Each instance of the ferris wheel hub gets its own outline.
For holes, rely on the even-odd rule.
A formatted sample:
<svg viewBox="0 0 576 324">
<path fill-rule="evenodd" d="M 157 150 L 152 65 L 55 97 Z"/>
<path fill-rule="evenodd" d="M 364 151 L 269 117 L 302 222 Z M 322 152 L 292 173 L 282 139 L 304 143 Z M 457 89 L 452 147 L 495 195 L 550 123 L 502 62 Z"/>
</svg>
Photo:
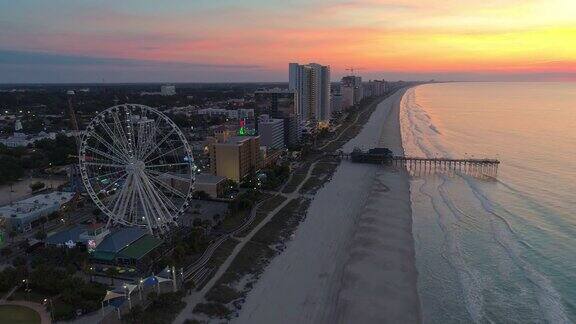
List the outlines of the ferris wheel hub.
<svg viewBox="0 0 576 324">
<path fill-rule="evenodd" d="M 126 170 L 128 173 L 132 173 L 144 171 L 145 169 L 145 162 L 134 158 L 132 158 L 128 164 L 126 166 Z"/>
</svg>

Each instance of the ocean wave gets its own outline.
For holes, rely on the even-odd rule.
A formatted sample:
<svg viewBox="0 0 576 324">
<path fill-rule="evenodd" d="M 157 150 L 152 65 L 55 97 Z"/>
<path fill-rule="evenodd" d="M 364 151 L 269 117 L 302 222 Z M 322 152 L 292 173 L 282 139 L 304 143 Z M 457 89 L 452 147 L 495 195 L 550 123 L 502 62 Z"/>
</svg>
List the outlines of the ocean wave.
<svg viewBox="0 0 576 324">
<path fill-rule="evenodd" d="M 554 287 L 550 279 L 535 269 L 533 265 L 525 260 L 521 255 L 521 250 L 517 244 L 520 244 L 534 251 L 538 251 L 528 243 L 520 238 L 509 222 L 506 217 L 502 216 L 498 211 L 511 215 L 515 215 L 503 207 L 489 199 L 477 186 L 472 179 L 468 179 L 467 182 L 473 193 L 483 207 L 486 212 L 494 216 L 491 222 L 495 239 L 514 261 L 522 270 L 527 280 L 533 284 L 537 292 L 536 296 L 541 310 L 547 320 L 553 323 L 571 323 L 564 308 L 561 295 Z M 504 227 L 500 226 L 502 223 Z"/>
<path fill-rule="evenodd" d="M 461 293 L 464 298 L 464 305 L 468 314 L 473 322 L 478 323 L 484 318 L 484 302 L 482 293 L 483 287 L 481 273 L 468 265 L 465 259 L 465 254 L 461 246 L 461 240 L 459 236 L 458 228 L 454 226 L 455 222 L 448 219 L 446 214 L 442 212 L 441 203 L 449 209 L 451 215 L 458 219 L 456 212 L 449 207 L 445 202 L 444 198 L 436 199 L 433 193 L 428 192 L 424 189 L 428 181 L 424 181 L 424 184 L 419 187 L 419 192 L 428 198 L 435 215 L 436 222 L 441 229 L 444 236 L 445 252 L 443 255 L 450 266 L 458 276 L 461 289 Z M 442 177 L 442 182 L 431 190 L 434 192 L 441 192 L 440 188 L 446 184 L 446 177 Z"/>
<path fill-rule="evenodd" d="M 404 150 L 408 155 L 424 156 L 431 157 L 439 155 L 449 157 L 450 153 L 441 145 L 438 137 L 441 133 L 439 129 L 433 124 L 431 119 L 422 107 L 416 103 L 416 98 L 415 89 L 413 88 L 406 92 L 401 102 L 400 118 L 402 139 Z"/>
<path fill-rule="evenodd" d="M 514 229 L 508 218 L 522 219 L 521 215 L 516 215 L 489 198 L 480 188 L 476 179 L 458 174 L 453 180 L 443 176 L 439 185 L 431 181 L 439 177 L 423 178 L 417 183 L 411 180 L 411 186 L 416 186 L 412 193 L 426 198 L 430 205 L 430 211 L 443 236 L 443 251 L 436 251 L 457 275 L 465 309 L 473 322 L 503 322 L 521 318 L 524 314 L 509 314 L 502 318 L 490 319 L 494 314 L 486 308 L 483 291 L 492 275 L 506 277 L 505 271 L 513 271 L 504 266 L 501 273 L 482 273 L 481 270 L 467 263 L 466 258 L 475 256 L 467 256 L 462 247 L 465 231 L 477 232 L 482 229 L 505 253 L 505 260 L 493 259 L 495 267 L 511 262 L 507 267 L 516 266 L 521 272 L 526 281 L 512 283 L 525 292 L 532 291 L 540 312 L 533 315 L 543 314 L 543 320 L 555 323 L 570 323 L 562 301 L 562 297 L 548 277 L 539 271 L 523 257 L 523 249 L 528 249 L 531 253 L 540 254 L 537 250 L 522 238 Z M 402 141 L 406 155 L 423 155 L 429 157 L 440 156 L 451 157 L 452 153 L 443 146 L 441 133 L 423 107 L 418 104 L 415 89 L 410 89 L 402 99 L 400 115 Z M 473 215 L 458 206 L 447 183 L 453 184 L 463 179 L 464 190 L 469 193 L 457 192 L 460 199 L 480 202 L 479 215 Z M 496 178 L 496 183 L 503 186 L 513 195 L 535 208 L 545 208 L 520 190 Z M 492 215 L 487 218 L 489 229 L 481 228 L 474 220 L 483 214 Z M 500 297 L 504 300 L 510 299 L 505 290 Z M 532 309 L 530 305 L 518 305 L 519 309 Z M 419 241 L 425 237 L 415 233 Z M 513 300 L 514 304 L 526 301 Z M 452 315 L 444 314 L 446 320 Z M 416 213 L 412 217 L 420 217 Z M 426 300 L 422 302 L 426 308 Z"/>
</svg>

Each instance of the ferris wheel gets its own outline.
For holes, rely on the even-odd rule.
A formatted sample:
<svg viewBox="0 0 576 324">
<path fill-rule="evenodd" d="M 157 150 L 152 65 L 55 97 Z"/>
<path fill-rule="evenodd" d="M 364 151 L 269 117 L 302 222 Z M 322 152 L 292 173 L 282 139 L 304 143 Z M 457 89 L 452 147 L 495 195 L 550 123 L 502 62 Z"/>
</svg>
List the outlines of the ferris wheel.
<svg viewBox="0 0 576 324">
<path fill-rule="evenodd" d="M 108 216 L 108 223 L 147 227 L 153 234 L 161 235 L 177 224 L 177 219 L 189 205 L 191 200 L 196 168 L 190 148 L 183 134 L 174 122 L 161 112 L 151 107 L 135 104 L 122 104 L 107 109 L 96 116 L 88 125 L 80 143 L 79 153 L 80 171 L 83 183 L 89 195 L 99 209 Z"/>
</svg>

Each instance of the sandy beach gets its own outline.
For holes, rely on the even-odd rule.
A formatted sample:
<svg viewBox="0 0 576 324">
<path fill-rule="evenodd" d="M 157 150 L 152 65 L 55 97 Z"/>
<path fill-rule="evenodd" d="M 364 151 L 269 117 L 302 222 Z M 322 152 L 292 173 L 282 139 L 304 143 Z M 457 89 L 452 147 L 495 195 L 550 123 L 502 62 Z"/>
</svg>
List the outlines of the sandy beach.
<svg viewBox="0 0 576 324">
<path fill-rule="evenodd" d="M 345 323 L 349 322 L 370 323 L 420 323 L 420 305 L 417 292 L 417 275 L 414 257 L 414 247 L 408 178 L 405 174 L 377 166 L 356 164 L 344 161 L 339 166 L 331 181 L 318 191 L 309 209 L 305 221 L 301 224 L 284 252 L 273 259 L 249 294 L 238 318 L 233 320 L 238 323 Z M 378 146 L 390 147 L 397 155 L 403 153 L 399 121 L 399 106 L 404 91 L 399 91 L 379 104 L 360 134 L 346 144 L 343 149 L 350 152 L 354 147 L 366 148 Z"/>
</svg>

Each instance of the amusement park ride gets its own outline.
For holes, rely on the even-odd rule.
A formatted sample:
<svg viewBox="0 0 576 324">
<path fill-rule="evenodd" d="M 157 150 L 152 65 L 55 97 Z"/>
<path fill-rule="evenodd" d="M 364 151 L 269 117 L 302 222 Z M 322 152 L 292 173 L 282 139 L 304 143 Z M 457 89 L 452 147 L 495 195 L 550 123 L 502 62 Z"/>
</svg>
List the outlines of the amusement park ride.
<svg viewBox="0 0 576 324">
<path fill-rule="evenodd" d="M 79 142 L 79 167 L 82 181 L 87 192 L 96 205 L 108 218 L 108 225 L 143 226 L 155 235 L 164 235 L 177 224 L 177 220 L 190 204 L 195 176 L 194 160 L 186 138 L 174 122 L 161 112 L 151 107 L 135 104 L 122 104 L 104 110 L 91 121 Z"/>
</svg>

